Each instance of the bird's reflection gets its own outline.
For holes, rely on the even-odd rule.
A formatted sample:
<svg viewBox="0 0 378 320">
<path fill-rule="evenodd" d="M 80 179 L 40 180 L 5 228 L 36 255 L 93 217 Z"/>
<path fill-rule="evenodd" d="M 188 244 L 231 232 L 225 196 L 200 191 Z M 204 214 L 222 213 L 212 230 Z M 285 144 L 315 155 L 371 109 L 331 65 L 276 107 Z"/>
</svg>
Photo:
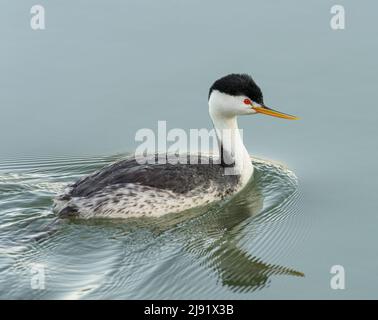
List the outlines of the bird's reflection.
<svg viewBox="0 0 378 320">
<path fill-rule="evenodd" d="M 247 225 L 246 221 L 250 225 L 254 223 L 253 218 L 262 212 L 263 202 L 263 196 L 259 187 L 254 181 L 249 186 L 228 202 L 223 205 L 221 209 L 211 214 L 204 216 L 201 224 L 197 224 L 198 229 L 192 231 L 200 236 L 187 246 L 189 250 L 205 257 L 206 265 L 216 271 L 222 284 L 230 288 L 235 291 L 252 291 L 267 286 L 270 276 L 275 275 L 304 276 L 303 273 L 282 266 L 269 264 L 262 261 L 257 257 L 252 255 L 241 247 L 240 243 L 243 237 L 243 230 Z M 216 233 L 218 237 L 209 246 L 209 239 Z"/>
</svg>

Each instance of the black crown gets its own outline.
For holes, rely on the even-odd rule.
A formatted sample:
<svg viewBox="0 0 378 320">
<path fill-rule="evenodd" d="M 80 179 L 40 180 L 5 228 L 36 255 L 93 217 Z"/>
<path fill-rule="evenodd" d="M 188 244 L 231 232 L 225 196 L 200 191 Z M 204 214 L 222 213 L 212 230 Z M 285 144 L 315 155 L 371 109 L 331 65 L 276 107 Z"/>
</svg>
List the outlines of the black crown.
<svg viewBox="0 0 378 320">
<path fill-rule="evenodd" d="M 230 74 L 215 81 L 211 87 L 209 91 L 209 99 L 213 90 L 217 90 L 228 95 L 239 96 L 243 95 L 246 96 L 253 101 L 263 105 L 263 95 L 261 90 L 252 78 L 252 77 L 246 74 Z"/>
</svg>

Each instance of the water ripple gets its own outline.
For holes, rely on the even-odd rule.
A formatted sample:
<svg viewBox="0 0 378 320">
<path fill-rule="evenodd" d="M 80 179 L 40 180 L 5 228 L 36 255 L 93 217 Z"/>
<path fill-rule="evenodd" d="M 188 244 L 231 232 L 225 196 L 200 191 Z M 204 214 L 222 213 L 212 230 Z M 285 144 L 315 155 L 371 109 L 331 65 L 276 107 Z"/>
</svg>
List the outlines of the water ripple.
<svg viewBox="0 0 378 320">
<path fill-rule="evenodd" d="M 270 285 L 275 276 L 303 277 L 303 273 L 294 266 L 281 266 L 281 260 L 290 254 L 307 233 L 310 223 L 302 216 L 300 188 L 295 174 L 280 164 L 253 158 L 255 167 L 254 180 L 241 192 L 229 200 L 175 214 L 169 214 L 160 218 L 148 218 L 117 220 L 61 221 L 51 212 L 52 198 L 67 184 L 126 155 L 117 155 L 109 157 L 90 157 L 31 158 L 3 160 L 0 165 L 0 288 L 7 288 L 0 292 L 0 298 L 69 299 L 110 298 L 245 298 Z M 33 290 L 30 285 L 31 277 L 30 269 L 34 262 L 44 266 L 46 290 Z"/>
</svg>

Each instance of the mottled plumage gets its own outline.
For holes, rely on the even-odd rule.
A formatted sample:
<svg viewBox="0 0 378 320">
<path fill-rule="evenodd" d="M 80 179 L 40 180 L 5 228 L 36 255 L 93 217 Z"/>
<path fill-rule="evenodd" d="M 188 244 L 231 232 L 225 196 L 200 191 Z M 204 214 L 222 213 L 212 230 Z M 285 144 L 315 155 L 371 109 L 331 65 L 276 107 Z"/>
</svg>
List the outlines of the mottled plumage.
<svg viewBox="0 0 378 320">
<path fill-rule="evenodd" d="M 178 212 L 189 208 L 194 205 L 199 206 L 214 201 L 223 199 L 237 190 L 240 176 L 225 174 L 225 167 L 218 163 L 218 159 L 204 156 L 180 156 L 178 164 L 176 156 L 159 155 L 154 157 L 154 163 L 139 164 L 140 159 L 131 158 L 119 161 L 81 179 L 68 187 L 64 193 L 56 198 L 54 208 L 61 217 L 69 217 L 80 216 L 84 218 L 97 217 L 115 217 L 122 218 L 140 216 L 159 216 L 171 212 Z M 193 164 L 194 159 L 197 159 L 198 164 Z"/>
</svg>

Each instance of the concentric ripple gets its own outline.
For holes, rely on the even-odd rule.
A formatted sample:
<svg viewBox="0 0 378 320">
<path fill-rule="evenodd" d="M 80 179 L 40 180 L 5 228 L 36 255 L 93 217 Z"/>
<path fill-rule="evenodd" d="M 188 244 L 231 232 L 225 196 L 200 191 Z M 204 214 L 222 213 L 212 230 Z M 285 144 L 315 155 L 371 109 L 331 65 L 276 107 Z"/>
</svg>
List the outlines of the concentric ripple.
<svg viewBox="0 0 378 320">
<path fill-rule="evenodd" d="M 293 173 L 282 165 L 253 158 L 255 168 L 254 179 L 245 189 L 229 200 L 175 214 L 169 214 L 160 218 L 146 218 L 118 220 L 61 221 L 51 211 L 52 200 L 67 184 L 126 155 L 117 155 L 109 157 L 96 157 L 7 160 L 0 163 L 0 298 L 24 298 L 75 299 L 98 298 L 128 299 L 147 298 L 247 298 L 271 284 L 275 276 L 288 276 L 298 280 L 304 274 L 293 266 L 282 266 L 280 260 L 294 249 L 297 241 L 306 235 L 307 226 L 301 216 L 301 204 L 297 178 Z M 32 290 L 31 283 L 33 277 L 32 268 L 36 264 L 42 266 L 45 278 L 45 290 Z"/>
</svg>

